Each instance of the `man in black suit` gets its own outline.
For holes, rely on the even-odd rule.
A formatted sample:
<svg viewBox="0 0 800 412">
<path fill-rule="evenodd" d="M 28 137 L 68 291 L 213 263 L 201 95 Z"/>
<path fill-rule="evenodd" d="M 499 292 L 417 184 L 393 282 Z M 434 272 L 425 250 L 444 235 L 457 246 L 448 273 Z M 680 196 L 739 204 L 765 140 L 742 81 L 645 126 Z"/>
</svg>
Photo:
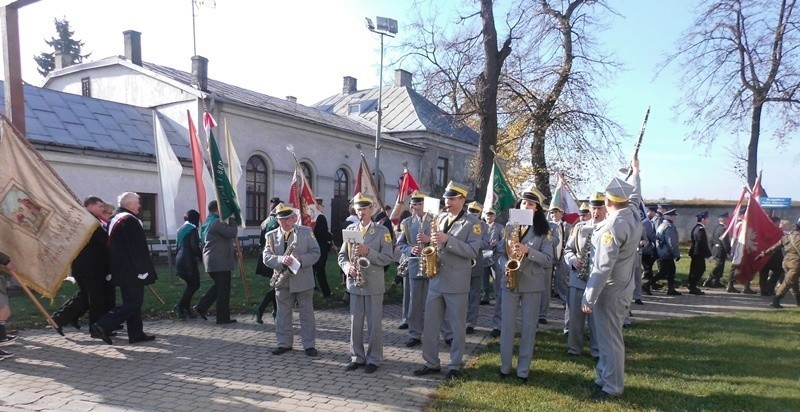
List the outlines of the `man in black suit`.
<svg viewBox="0 0 800 412">
<path fill-rule="evenodd" d="M 720 288 L 725 287 L 721 281 L 724 270 L 725 263 L 730 253 L 731 244 L 729 234 L 724 236 L 727 222 L 730 216 L 728 211 L 718 216 L 718 223 L 712 231 L 710 241 L 712 253 L 715 263 L 710 276 L 703 285 L 705 287 Z"/>
<path fill-rule="evenodd" d="M 141 313 L 144 297 L 144 286 L 155 283 L 157 276 L 150 255 L 142 222 L 136 217 L 141 209 L 139 195 L 133 192 L 125 192 L 119 196 L 117 208 L 108 225 L 111 281 L 121 289 L 122 304 L 109 311 L 90 327 L 92 337 L 101 339 L 108 344 L 113 344 L 109 333 L 125 322 L 127 326 L 129 343 L 136 343 L 154 340 L 156 336 L 144 334 Z"/>
<path fill-rule="evenodd" d="M 313 232 L 320 249 L 320 258 L 313 266 L 314 275 L 318 285 L 324 297 L 327 298 L 331 296 L 331 291 L 327 280 L 326 269 L 326 264 L 333 240 L 332 235 L 329 230 L 328 222 L 324 214 L 324 206 L 322 198 L 316 198 L 317 209 L 319 213 L 314 227 Z"/>
<path fill-rule="evenodd" d="M 691 246 L 689 251 L 689 255 L 691 259 L 687 285 L 690 294 L 699 295 L 704 295 L 705 293 L 699 289 L 698 285 L 705 271 L 706 267 L 705 260 L 713 255 L 709 247 L 705 226 L 708 224 L 708 211 L 696 215 L 697 221 L 691 232 Z"/>
</svg>

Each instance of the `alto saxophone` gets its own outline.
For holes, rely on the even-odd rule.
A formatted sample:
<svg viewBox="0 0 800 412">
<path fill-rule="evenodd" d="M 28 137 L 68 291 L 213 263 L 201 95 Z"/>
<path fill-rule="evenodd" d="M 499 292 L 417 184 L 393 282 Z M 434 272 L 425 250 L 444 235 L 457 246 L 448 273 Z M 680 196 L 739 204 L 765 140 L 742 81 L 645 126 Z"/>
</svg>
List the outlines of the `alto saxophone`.
<svg viewBox="0 0 800 412">
<path fill-rule="evenodd" d="M 363 276 L 362 269 L 368 268 L 371 264 L 369 260 L 365 257 L 359 257 L 356 255 L 355 248 L 357 245 L 354 241 L 350 240 L 348 242 L 349 260 L 352 266 L 356 266 L 356 275 L 353 277 L 355 286 L 360 287 L 364 287 L 365 280 Z"/>
<path fill-rule="evenodd" d="M 589 232 L 585 239 L 580 251 L 579 259 L 584 263 L 579 272 L 578 273 L 578 279 L 583 281 L 587 280 L 590 274 L 591 270 L 590 253 L 593 227 Z"/>
<path fill-rule="evenodd" d="M 286 282 L 289 276 L 294 274 L 289 268 L 284 265 L 283 268 L 277 271 L 276 272 L 270 281 L 270 287 L 276 288 L 283 287 Z M 288 256 L 292 254 L 294 249 L 297 245 L 297 240 L 295 235 L 295 238 L 291 244 L 287 248 L 283 255 L 284 256 Z"/>
<path fill-rule="evenodd" d="M 507 254 L 509 259 L 505 266 L 505 284 L 507 289 L 511 291 L 515 290 L 517 285 L 516 279 L 517 273 L 521 265 L 521 260 L 523 256 L 519 254 L 514 254 L 513 249 L 513 245 L 520 243 L 519 232 L 519 225 L 513 225 L 512 230 L 511 239 L 506 239 L 506 246 Z"/>
<path fill-rule="evenodd" d="M 438 274 L 439 260 L 438 253 L 439 255 L 439 245 L 435 242 L 431 241 L 429 245 L 422 249 L 421 254 L 421 270 L 423 270 L 425 276 L 429 279 L 433 278 Z M 439 229 L 439 213 L 433 219 L 431 225 L 431 236 Z"/>
</svg>

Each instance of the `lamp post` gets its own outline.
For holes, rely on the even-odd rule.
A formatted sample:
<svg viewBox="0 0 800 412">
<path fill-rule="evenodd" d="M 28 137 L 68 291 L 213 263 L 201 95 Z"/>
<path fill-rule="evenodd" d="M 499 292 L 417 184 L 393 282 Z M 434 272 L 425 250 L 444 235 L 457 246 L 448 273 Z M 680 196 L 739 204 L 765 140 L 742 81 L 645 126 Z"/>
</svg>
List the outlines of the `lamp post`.
<svg viewBox="0 0 800 412">
<path fill-rule="evenodd" d="M 384 45 L 384 36 L 394 37 L 398 31 L 397 21 L 393 19 L 382 17 L 376 17 L 377 27 L 373 24 L 372 19 L 366 18 L 366 25 L 369 30 L 380 35 L 381 42 L 380 57 L 379 80 L 379 92 L 377 110 L 377 127 L 375 139 L 375 164 L 374 168 L 375 178 L 380 186 L 379 168 L 380 164 L 381 134 L 382 122 L 382 81 L 383 67 Z"/>
</svg>

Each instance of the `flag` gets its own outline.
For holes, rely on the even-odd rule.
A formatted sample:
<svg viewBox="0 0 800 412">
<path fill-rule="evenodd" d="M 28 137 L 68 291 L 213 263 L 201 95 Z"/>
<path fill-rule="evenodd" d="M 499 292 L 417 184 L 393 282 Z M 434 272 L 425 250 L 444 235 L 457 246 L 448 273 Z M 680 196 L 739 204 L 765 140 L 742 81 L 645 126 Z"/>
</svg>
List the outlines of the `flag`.
<svg viewBox="0 0 800 412">
<path fill-rule="evenodd" d="M 237 223 L 241 225 L 242 223 L 241 213 L 236 196 L 230 181 L 226 172 L 216 140 L 211 129 L 216 124 L 207 111 L 204 115 L 204 125 L 211 125 L 207 130 L 208 145 L 212 167 L 212 175 L 221 219 L 225 220 L 233 216 Z M 211 118 L 211 122 L 208 122 L 207 118 Z"/>
<path fill-rule="evenodd" d="M 720 237 L 719 240 L 723 240 L 730 232 L 731 235 L 730 239 L 732 243 L 731 251 L 733 252 L 735 249 L 735 244 L 737 236 L 734 232 L 740 210 L 744 202 L 745 197 L 747 193 L 747 189 L 743 188 L 738 201 L 735 207 L 732 215 L 730 216 L 726 226 L 726 229 Z"/>
<path fill-rule="evenodd" d="M 399 224 L 399 219 L 401 214 L 405 207 L 406 198 L 414 193 L 416 191 L 421 189 L 408 170 L 404 167 L 403 175 L 400 183 L 396 202 L 391 214 L 390 219 L 395 225 Z"/>
<path fill-rule="evenodd" d="M 239 209 L 241 209 L 240 204 L 236 190 L 242 174 L 242 167 L 239 159 L 234 147 L 227 125 L 227 119 L 225 119 L 226 155 L 227 153 L 228 167 L 228 172 L 234 192 L 234 198 Z M 240 227 L 245 228 L 244 223 Z"/>
<path fill-rule="evenodd" d="M 176 221 L 175 208 L 175 201 L 177 197 L 180 179 L 183 171 L 183 167 L 174 153 L 165 133 L 160 120 L 155 110 L 153 112 L 153 119 L 157 164 L 161 187 L 166 226 L 166 235 L 177 233 L 178 226 Z"/>
<path fill-rule="evenodd" d="M 354 194 L 361 193 L 374 199 L 376 204 L 379 206 L 379 210 L 375 212 L 376 216 L 378 212 L 385 210 L 384 209 L 384 204 L 372 177 L 369 167 L 364 156 L 361 152 L 361 161 L 356 179 Z"/>
<path fill-rule="evenodd" d="M 512 207 L 516 201 L 514 193 L 496 162 L 494 162 L 487 187 L 488 188 L 484 202 L 484 215 L 490 206 L 495 210 L 496 215 L 500 215 L 506 210 Z"/>
<path fill-rule="evenodd" d="M 557 181 L 555 190 L 550 204 L 550 208 L 557 207 L 563 211 L 564 215 L 562 219 L 572 225 L 580 216 L 580 212 L 578 204 L 570 193 L 562 172 L 557 172 L 556 177 Z"/>
<path fill-rule="evenodd" d="M 99 223 L 81 204 L 65 183 L 27 141 L 27 139 L 13 128 L 6 118 L 0 119 L 0 235 L 2 251 L 11 258 L 23 283 L 48 298 L 54 298 L 62 282 L 69 273 L 72 262 L 89 240 Z"/>
<path fill-rule="evenodd" d="M 756 260 L 756 256 L 782 239 L 783 232 L 772 223 L 770 218 L 764 211 L 754 195 L 750 195 L 741 227 L 737 234 L 737 241 L 742 246 L 739 264 L 739 272 L 736 278 L 738 283 L 745 284 L 751 280 L 770 259 L 764 259 Z M 760 176 L 754 186 L 758 185 Z"/>
<path fill-rule="evenodd" d="M 215 198 L 214 185 L 204 159 L 202 146 L 198 137 L 196 128 L 189 111 L 187 110 L 188 123 L 189 127 L 189 138 L 192 160 L 193 173 L 195 182 L 198 205 L 198 210 L 201 217 L 201 222 L 205 221 L 207 212 L 207 206 L 209 202 Z"/>
<path fill-rule="evenodd" d="M 301 221 L 302 225 L 309 227 L 313 229 L 315 225 L 318 214 L 319 214 L 316 205 L 315 197 L 310 187 L 306 181 L 305 176 L 299 164 L 296 165 L 290 189 L 289 196 L 289 202 L 292 206 L 300 211 Z"/>
</svg>

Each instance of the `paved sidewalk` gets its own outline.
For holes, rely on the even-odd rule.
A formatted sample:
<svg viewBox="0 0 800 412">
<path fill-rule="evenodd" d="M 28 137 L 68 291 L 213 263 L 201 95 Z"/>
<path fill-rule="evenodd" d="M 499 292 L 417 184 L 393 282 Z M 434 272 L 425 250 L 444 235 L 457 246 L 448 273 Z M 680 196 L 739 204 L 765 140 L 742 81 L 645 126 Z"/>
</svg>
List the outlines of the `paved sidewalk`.
<svg viewBox="0 0 800 412">
<path fill-rule="evenodd" d="M 0 410 L 62 410 L 87 411 L 134 410 L 138 411 L 253 410 L 309 411 L 314 410 L 422 410 L 427 403 L 430 393 L 443 381 L 443 375 L 415 378 L 411 372 L 422 364 L 420 347 L 408 349 L 403 344 L 407 338 L 405 331 L 399 331 L 400 305 L 389 305 L 384 308 L 384 363 L 376 373 L 367 376 L 362 369 L 352 372 L 343 369 L 348 361 L 349 317 L 344 308 L 317 312 L 317 346 L 321 355 L 315 359 L 305 356 L 301 349 L 298 328 L 294 351 L 276 357 L 269 352 L 276 344 L 272 321 L 259 326 L 249 316 L 239 315 L 237 324 L 217 326 L 213 320 L 165 321 L 145 322 L 145 331 L 159 337 L 153 342 L 131 346 L 123 333 L 112 346 L 90 338 L 86 326 L 78 332 L 68 327 L 66 339 L 44 329 L 23 331 L 16 344 L 2 348 L 14 353 L 14 357 L 0 362 Z M 634 321 L 719 313 L 737 310 L 769 310 L 767 297 L 725 294 L 716 289 L 703 296 L 666 296 L 662 293 L 644 297 L 645 306 L 633 305 Z M 481 306 L 479 326 L 475 335 L 467 335 L 467 355 L 474 356 L 489 339 L 491 306 Z M 554 298 L 546 328 L 562 328 L 563 306 Z M 448 359 L 447 347 L 442 343 L 440 356 L 445 366 Z"/>
</svg>

